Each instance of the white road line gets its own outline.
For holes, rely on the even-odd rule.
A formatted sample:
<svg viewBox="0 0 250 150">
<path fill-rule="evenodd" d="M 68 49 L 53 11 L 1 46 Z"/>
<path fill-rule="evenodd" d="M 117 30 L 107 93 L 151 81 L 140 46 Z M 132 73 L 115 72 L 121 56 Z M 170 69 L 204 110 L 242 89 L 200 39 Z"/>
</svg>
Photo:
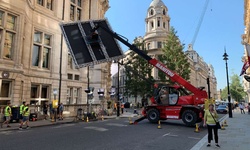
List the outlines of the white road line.
<svg viewBox="0 0 250 150">
<path fill-rule="evenodd" d="M 57 128 L 68 127 L 76 125 L 74 124 L 63 124 L 65 125 L 61 125 L 53 127 L 52 128 L 56 129 Z"/>
<path fill-rule="evenodd" d="M 167 136 L 171 133 L 166 133 L 168 134 L 164 134 L 163 137 Z"/>
<path fill-rule="evenodd" d="M 97 127 L 91 126 L 87 127 L 83 127 L 86 129 L 90 129 L 98 131 L 107 131 L 109 129 Z"/>
<path fill-rule="evenodd" d="M 109 123 L 105 125 L 112 126 L 123 127 L 127 126 L 127 125 L 115 123 Z"/>
<path fill-rule="evenodd" d="M 189 137 L 187 138 L 193 139 L 200 140 L 200 138 L 193 137 Z"/>
</svg>

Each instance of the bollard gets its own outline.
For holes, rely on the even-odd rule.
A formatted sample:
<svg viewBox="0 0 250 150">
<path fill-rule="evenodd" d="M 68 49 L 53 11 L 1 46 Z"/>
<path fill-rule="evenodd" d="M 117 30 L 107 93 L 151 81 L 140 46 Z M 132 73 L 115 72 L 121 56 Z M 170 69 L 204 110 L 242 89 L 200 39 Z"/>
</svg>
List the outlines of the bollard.
<svg viewBox="0 0 250 150">
<path fill-rule="evenodd" d="M 199 133 L 200 132 L 199 125 L 200 124 L 196 123 L 195 131 L 193 132 Z"/>
<path fill-rule="evenodd" d="M 221 130 L 225 130 L 225 128 L 222 122 L 221 124 Z"/>
<path fill-rule="evenodd" d="M 225 127 L 229 126 L 228 125 L 226 120 L 225 119 L 223 123 L 224 127 Z"/>
<path fill-rule="evenodd" d="M 156 128 L 161 129 L 161 123 L 159 119 L 158 123 L 158 127 Z"/>
<path fill-rule="evenodd" d="M 129 124 L 132 125 L 133 123 L 130 117 L 129 118 Z"/>
</svg>

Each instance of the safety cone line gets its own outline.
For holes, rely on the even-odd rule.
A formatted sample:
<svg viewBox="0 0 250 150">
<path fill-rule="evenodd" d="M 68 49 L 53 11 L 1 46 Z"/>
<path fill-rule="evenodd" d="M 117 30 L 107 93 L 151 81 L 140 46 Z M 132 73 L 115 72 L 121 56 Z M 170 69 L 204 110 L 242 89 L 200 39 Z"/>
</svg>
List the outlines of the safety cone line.
<svg viewBox="0 0 250 150">
<path fill-rule="evenodd" d="M 193 131 L 197 133 L 200 132 L 199 124 L 197 122 L 196 124 L 195 131 Z"/>
<path fill-rule="evenodd" d="M 156 128 L 161 129 L 161 123 L 159 119 L 158 123 L 158 127 Z"/>
</svg>

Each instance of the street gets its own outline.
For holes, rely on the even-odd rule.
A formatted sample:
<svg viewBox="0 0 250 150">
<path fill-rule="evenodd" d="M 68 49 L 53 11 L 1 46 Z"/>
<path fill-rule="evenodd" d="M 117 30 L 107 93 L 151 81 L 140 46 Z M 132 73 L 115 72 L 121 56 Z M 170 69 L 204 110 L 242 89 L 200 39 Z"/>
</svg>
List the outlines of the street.
<svg viewBox="0 0 250 150">
<path fill-rule="evenodd" d="M 144 120 L 136 125 L 129 125 L 129 121 L 128 118 L 120 118 L 118 119 L 110 119 L 102 121 L 71 123 L 66 124 L 34 128 L 19 130 L 4 131 L 0 132 L 0 139 L 1 143 L 0 148 L 2 150 L 28 149 L 45 150 L 72 150 L 70 149 L 79 150 L 87 149 L 90 150 L 108 150 L 112 149 L 119 150 L 150 150 L 165 149 L 174 150 L 178 149 L 183 150 L 189 150 L 207 134 L 207 130 L 202 127 L 199 133 L 194 132 L 195 128 L 193 127 L 186 127 L 180 120 L 176 121 L 171 120 L 167 121 L 162 121 L 161 124 L 162 129 L 157 128 L 158 124 L 151 124 L 148 120 Z M 134 120 L 138 118 L 131 118 Z"/>
</svg>

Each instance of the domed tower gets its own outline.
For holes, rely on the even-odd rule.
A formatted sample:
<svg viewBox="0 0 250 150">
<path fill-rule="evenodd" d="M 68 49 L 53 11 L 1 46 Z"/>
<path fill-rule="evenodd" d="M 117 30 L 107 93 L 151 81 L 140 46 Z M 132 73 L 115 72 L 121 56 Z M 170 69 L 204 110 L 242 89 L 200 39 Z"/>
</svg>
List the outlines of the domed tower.
<svg viewBox="0 0 250 150">
<path fill-rule="evenodd" d="M 147 11 L 147 15 L 145 20 L 146 24 L 146 32 L 144 37 L 144 41 L 146 49 L 148 50 L 148 54 L 153 57 L 156 58 L 157 58 L 158 55 L 162 54 L 161 48 L 163 47 L 163 43 L 165 42 L 170 29 L 170 18 L 168 14 L 168 9 L 162 1 L 163 0 L 153 0 L 150 5 Z M 153 69 L 152 75 L 157 81 L 158 77 L 158 71 L 157 69 Z"/>
</svg>

